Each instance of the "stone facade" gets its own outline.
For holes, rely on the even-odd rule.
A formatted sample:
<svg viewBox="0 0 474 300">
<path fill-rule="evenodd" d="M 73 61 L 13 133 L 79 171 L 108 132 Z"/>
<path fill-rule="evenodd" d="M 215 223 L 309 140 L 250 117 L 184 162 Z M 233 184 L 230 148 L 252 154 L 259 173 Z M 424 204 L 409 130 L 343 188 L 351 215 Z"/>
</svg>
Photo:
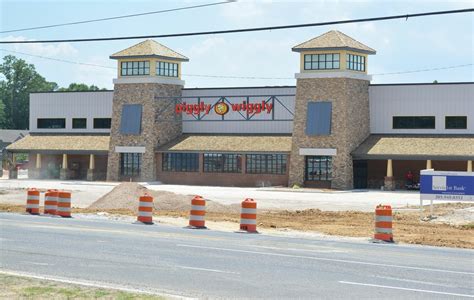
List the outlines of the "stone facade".
<svg viewBox="0 0 474 300">
<path fill-rule="evenodd" d="M 297 84 L 291 158 L 289 180 L 289 187 L 295 184 L 304 185 L 305 158 L 299 154 L 299 148 L 337 148 L 337 154 L 333 158 L 333 164 L 331 188 L 342 189 L 351 189 L 353 185 L 353 173 L 351 152 L 370 134 L 369 113 L 369 100 L 368 89 L 369 81 L 349 78 L 310 78 L 306 79 L 297 79 Z M 330 136 L 307 136 L 305 132 L 308 102 L 327 101 L 332 102 L 332 111 L 331 132 Z"/>
<path fill-rule="evenodd" d="M 120 153 L 115 152 L 115 146 L 138 146 L 145 147 L 145 153 L 142 154 L 142 162 L 140 176 L 137 180 L 144 181 L 152 181 L 156 180 L 156 160 L 155 149 L 160 146 L 169 142 L 180 135 L 182 132 L 182 126 L 181 119 L 176 116 L 175 111 L 175 99 L 158 97 L 180 97 L 182 86 L 156 83 L 134 83 L 132 84 L 115 84 L 114 90 L 110 145 L 109 151 L 107 173 L 107 180 L 114 181 L 121 180 L 120 175 Z M 141 135 L 124 135 L 120 133 L 120 127 L 122 108 L 123 104 L 142 104 L 142 114 Z"/>
</svg>

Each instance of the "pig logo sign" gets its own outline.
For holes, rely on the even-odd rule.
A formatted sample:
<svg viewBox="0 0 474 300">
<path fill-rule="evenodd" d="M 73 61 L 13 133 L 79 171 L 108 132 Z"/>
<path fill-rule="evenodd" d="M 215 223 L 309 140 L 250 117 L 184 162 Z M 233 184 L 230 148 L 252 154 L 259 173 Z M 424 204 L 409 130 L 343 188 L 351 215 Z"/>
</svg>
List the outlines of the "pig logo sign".
<svg viewBox="0 0 474 300">
<path fill-rule="evenodd" d="M 221 115 L 221 116 L 226 114 L 229 110 L 229 106 L 225 103 L 223 102 L 219 102 L 214 106 L 214 110 L 216 114 Z"/>
<path fill-rule="evenodd" d="M 215 114 L 222 116 L 226 114 L 231 111 L 241 113 L 247 113 L 248 115 L 257 114 L 257 115 L 262 113 L 271 114 L 273 109 L 273 104 L 265 101 L 250 103 L 244 101 L 241 103 L 232 103 L 218 102 L 213 105 L 211 103 L 207 103 L 203 102 L 191 104 L 185 102 L 176 104 L 175 109 L 176 114 L 183 114 L 199 116 L 202 115 L 208 115 L 213 109 Z"/>
</svg>

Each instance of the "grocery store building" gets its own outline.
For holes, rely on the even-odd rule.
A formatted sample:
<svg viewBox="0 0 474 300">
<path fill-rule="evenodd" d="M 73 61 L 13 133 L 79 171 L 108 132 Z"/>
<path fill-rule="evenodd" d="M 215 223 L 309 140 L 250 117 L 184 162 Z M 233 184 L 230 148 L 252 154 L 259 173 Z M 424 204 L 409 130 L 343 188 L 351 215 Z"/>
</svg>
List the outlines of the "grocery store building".
<svg viewBox="0 0 474 300">
<path fill-rule="evenodd" d="M 160 181 L 164 183 L 239 186 L 300 186 L 341 189 L 362 188 L 403 188 L 405 172 L 413 171 L 416 181 L 420 169 L 431 168 L 438 170 L 471 171 L 474 158 L 474 82 L 419 84 L 370 84 L 371 76 L 367 73 L 369 56 L 377 54 L 375 50 L 338 31 L 329 32 L 291 48 L 301 56 L 295 86 L 238 87 L 226 88 L 186 88 L 180 76 L 188 58 L 152 40 L 147 40 L 110 56 L 119 63 L 113 91 L 31 93 L 30 98 L 30 134 L 7 147 L 10 153 L 26 152 L 30 154 L 29 177 L 48 178 L 126 181 Z"/>
</svg>

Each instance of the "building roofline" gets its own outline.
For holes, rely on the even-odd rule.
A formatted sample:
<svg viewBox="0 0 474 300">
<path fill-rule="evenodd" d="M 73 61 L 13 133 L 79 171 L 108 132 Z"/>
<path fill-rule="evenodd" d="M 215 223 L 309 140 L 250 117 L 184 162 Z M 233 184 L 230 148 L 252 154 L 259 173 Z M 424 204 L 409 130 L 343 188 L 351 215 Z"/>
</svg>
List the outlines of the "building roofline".
<svg viewBox="0 0 474 300">
<path fill-rule="evenodd" d="M 211 90 L 222 89 L 241 89 L 262 88 L 296 88 L 296 86 L 246 86 L 244 87 L 217 87 L 191 88 L 183 88 L 183 90 L 206 90 L 213 89 Z"/>
<path fill-rule="evenodd" d="M 183 62 L 187 62 L 190 60 L 187 58 L 176 58 L 167 56 L 152 54 L 148 55 L 140 55 L 120 56 L 109 56 L 110 59 L 120 60 L 121 59 L 136 59 L 145 58 L 143 59 L 150 58 L 164 59 L 166 60 Z"/>
<path fill-rule="evenodd" d="M 413 85 L 451 85 L 470 84 L 474 84 L 474 82 L 441 82 L 439 83 L 389 83 L 373 84 L 369 84 L 369 86 L 394 86 Z"/>
<path fill-rule="evenodd" d="M 301 48 L 297 48 L 293 47 L 292 50 L 293 52 L 304 53 L 302 52 L 321 51 L 333 51 L 346 50 L 365 54 L 372 55 L 376 54 L 376 50 L 372 51 L 360 49 L 352 47 L 348 47 L 347 46 L 343 47 L 321 47 Z"/>
<path fill-rule="evenodd" d="M 86 91 L 36 91 L 28 93 L 30 94 L 34 94 L 51 93 L 83 93 L 100 92 L 112 92 L 115 90 L 90 90 Z"/>
<path fill-rule="evenodd" d="M 273 89 L 280 88 L 296 88 L 296 85 L 284 85 L 282 86 L 250 86 L 236 87 L 238 86 L 230 87 L 218 87 L 186 88 L 181 89 L 184 90 L 208 90 L 229 89 L 261 89 L 266 88 L 270 89 L 275 88 Z M 474 84 L 474 82 L 441 82 L 439 83 L 386 83 L 374 84 L 372 83 L 368 86 L 406 86 L 427 85 L 455 85 L 470 84 Z M 84 91 L 38 91 L 30 92 L 30 94 L 56 93 L 81 93 L 104 92 L 112 92 L 115 90 L 111 90 L 106 90 Z"/>
</svg>

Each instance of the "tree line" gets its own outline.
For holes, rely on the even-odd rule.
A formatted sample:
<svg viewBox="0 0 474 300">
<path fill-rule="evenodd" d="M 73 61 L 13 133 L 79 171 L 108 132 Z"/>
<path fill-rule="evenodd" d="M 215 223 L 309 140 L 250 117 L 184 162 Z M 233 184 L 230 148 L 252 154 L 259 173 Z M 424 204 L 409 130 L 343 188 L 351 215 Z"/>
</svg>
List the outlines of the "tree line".
<svg viewBox="0 0 474 300">
<path fill-rule="evenodd" d="M 0 65 L 0 129 L 28 129 L 29 125 L 29 93 L 34 92 L 63 91 L 86 91 L 105 90 L 105 88 L 101 89 L 94 85 L 88 85 L 81 83 L 72 83 L 67 87 L 59 87 L 57 83 L 48 81 L 37 72 L 33 64 L 29 64 L 24 60 L 11 55 L 3 56 L 3 61 Z"/>
</svg>

